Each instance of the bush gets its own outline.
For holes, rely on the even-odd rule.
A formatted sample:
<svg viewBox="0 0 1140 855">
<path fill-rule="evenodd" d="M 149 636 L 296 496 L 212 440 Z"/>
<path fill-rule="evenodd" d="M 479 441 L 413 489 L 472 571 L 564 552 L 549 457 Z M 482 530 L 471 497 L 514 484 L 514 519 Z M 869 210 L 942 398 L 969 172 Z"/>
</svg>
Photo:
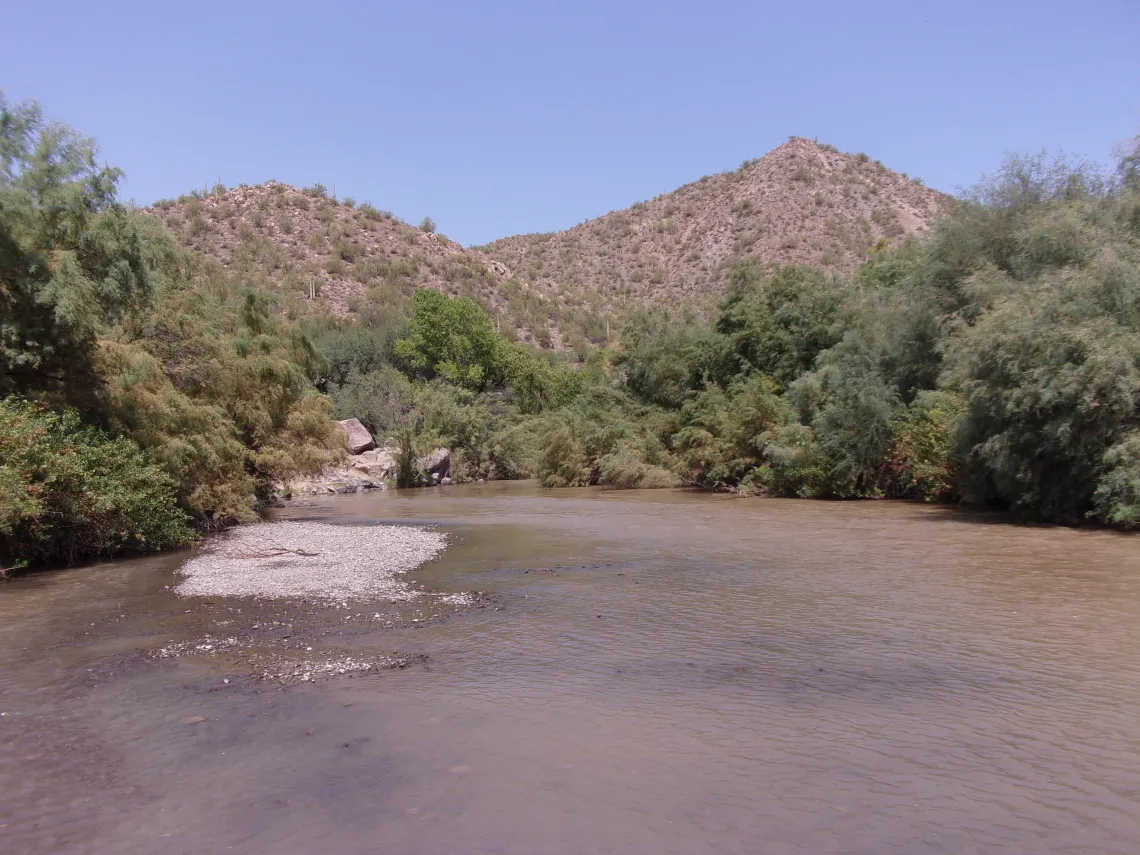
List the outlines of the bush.
<svg viewBox="0 0 1140 855">
<path fill-rule="evenodd" d="M 1140 431 L 1133 430 L 1119 443 L 1110 448 L 1105 455 L 1106 474 L 1101 478 L 1093 497 L 1093 509 L 1089 515 L 1103 522 L 1130 529 L 1140 527 Z"/>
<path fill-rule="evenodd" d="M 128 439 L 114 438 L 82 424 L 73 410 L 59 415 L 18 399 L 0 399 L 0 561 L 5 569 L 43 563 L 71 563 L 83 559 L 188 546 L 195 538 L 186 515 L 178 509 L 172 480 Z"/>
<path fill-rule="evenodd" d="M 334 419 L 358 418 L 377 438 L 394 435 L 405 421 L 415 406 L 414 388 L 411 382 L 395 369 L 377 366 L 376 370 L 365 373 L 351 372 L 343 385 L 330 390 Z"/>
<path fill-rule="evenodd" d="M 420 480 L 421 472 L 419 466 L 416 440 L 414 428 L 410 420 L 405 422 L 399 433 L 398 439 L 399 447 L 396 457 L 396 482 L 398 487 L 404 488 L 417 486 Z"/>
<path fill-rule="evenodd" d="M 419 225 L 420 230 L 427 233 L 435 233 L 437 226 L 435 222 L 431 217 L 425 216 Z"/>
<path fill-rule="evenodd" d="M 966 403 L 960 394 L 943 391 L 927 391 L 919 394 L 901 419 L 890 467 L 892 480 L 887 491 L 892 495 L 929 501 L 952 501 L 958 498 L 964 462 L 958 452 L 958 436 Z"/>
<path fill-rule="evenodd" d="M 573 426 L 564 425 L 550 431 L 547 435 L 546 441 L 540 453 L 538 463 L 538 476 L 545 487 L 559 487 L 585 486 L 590 483 L 591 466 L 582 443 Z"/>
<path fill-rule="evenodd" d="M 614 451 L 599 458 L 597 465 L 597 484 L 615 489 L 660 488 L 677 486 L 681 481 L 675 474 L 659 466 L 654 466 L 643 461 L 643 450 L 638 448 L 636 443 L 620 444 Z"/>
<path fill-rule="evenodd" d="M 805 498 L 821 497 L 829 493 L 828 463 L 820 452 L 811 428 L 801 424 L 788 424 L 762 436 L 764 463 L 748 476 L 748 483 L 772 495 Z"/>
</svg>

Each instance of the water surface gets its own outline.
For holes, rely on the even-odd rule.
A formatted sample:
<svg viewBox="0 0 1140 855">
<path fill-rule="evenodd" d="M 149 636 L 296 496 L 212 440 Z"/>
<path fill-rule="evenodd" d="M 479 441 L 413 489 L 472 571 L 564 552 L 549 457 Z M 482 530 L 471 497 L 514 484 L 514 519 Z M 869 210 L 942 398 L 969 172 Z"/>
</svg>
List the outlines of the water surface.
<svg viewBox="0 0 1140 855">
<path fill-rule="evenodd" d="M 169 593 L 179 556 L 123 562 L 18 580 L 0 588 L 0 825 L 0 844 L 7 852 L 494 853 L 1128 853 L 1140 852 L 1140 550 L 1136 538 L 1104 532 L 1011 526 L 997 518 L 905 504 L 768 501 L 675 492 L 542 491 L 526 485 L 491 484 L 343 497 L 279 514 L 334 522 L 417 521 L 441 525 L 455 545 L 415 577 L 431 590 L 489 592 L 493 605 L 437 622 L 356 632 L 338 641 L 366 653 L 412 653 L 418 665 L 369 677 L 282 688 L 196 661 L 148 662 L 128 654 L 200 632 L 204 605 Z"/>
</svg>

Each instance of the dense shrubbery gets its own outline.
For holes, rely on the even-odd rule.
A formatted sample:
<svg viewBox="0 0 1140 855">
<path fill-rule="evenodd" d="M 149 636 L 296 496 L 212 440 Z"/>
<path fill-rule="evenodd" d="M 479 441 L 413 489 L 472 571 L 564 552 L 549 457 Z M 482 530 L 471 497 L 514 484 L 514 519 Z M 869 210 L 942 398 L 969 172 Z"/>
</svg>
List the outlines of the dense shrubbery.
<svg viewBox="0 0 1140 855">
<path fill-rule="evenodd" d="M 16 399 L 0 399 L 0 573 L 29 563 L 165 549 L 189 544 L 194 539 L 188 518 L 177 506 L 168 474 L 152 463 L 129 439 L 111 437 L 94 428 L 83 426 L 73 410 L 60 415 Z"/>
<path fill-rule="evenodd" d="M 35 106 L 10 106 L 0 99 L 0 393 L 8 410 L 33 420 L 18 397 L 69 415 L 37 414 L 45 437 L 72 448 L 51 465 L 29 466 L 16 458 L 18 444 L 4 450 L 5 478 L 42 504 L 14 499 L 4 512 L 6 560 L 63 561 L 184 542 L 186 514 L 205 527 L 252 517 L 256 500 L 269 496 L 274 483 L 294 473 L 316 469 L 337 452 L 339 441 L 324 397 L 312 386 L 321 360 L 296 325 L 279 318 L 264 294 L 232 279 L 216 265 L 180 251 L 155 220 L 116 203 L 117 170 L 97 167 L 94 144 L 62 126 L 46 124 Z M 92 467 L 85 479 L 61 467 L 64 458 Z"/>
<path fill-rule="evenodd" d="M 410 435 L 421 449 L 443 446 L 453 449 L 452 477 L 459 480 L 518 478 L 534 472 L 533 418 L 545 411 L 571 402 L 580 390 L 584 374 L 496 333 L 486 313 L 469 298 L 454 298 L 434 291 L 418 290 L 413 295 L 411 316 L 406 319 L 396 312 L 362 323 L 321 331 L 313 337 L 325 360 L 326 387 L 336 418 L 358 417 L 376 436 L 404 448 Z"/>
<path fill-rule="evenodd" d="M 177 248 L 157 221 L 115 202 L 116 171 L 97 167 L 92 144 L 63 127 L 45 125 L 36 109 L 0 103 L 0 551 L 5 562 L 67 560 L 185 543 L 191 530 L 246 519 L 282 480 L 319 469 L 342 452 L 331 416 L 359 418 L 379 438 L 405 449 L 403 482 L 415 481 L 415 451 L 448 446 L 455 480 L 535 477 L 548 486 L 658 487 L 681 484 L 781 496 L 845 498 L 882 496 L 1000 505 L 1032 518 L 1074 523 L 1089 519 L 1129 528 L 1140 522 L 1140 147 L 1124 158 L 1115 177 L 1039 160 L 1017 161 L 949 213 L 928 236 L 871 248 L 867 263 L 850 278 L 797 267 L 766 269 L 742 262 L 726 272 L 731 288 L 710 324 L 683 312 L 652 311 L 627 319 L 620 346 L 555 353 L 536 350 L 499 331 L 475 301 L 412 288 L 385 266 L 348 319 L 324 315 L 293 321 L 254 283 Z"/>
<path fill-rule="evenodd" d="M 1032 518 L 1074 523 L 1090 518 L 1125 527 L 1140 524 L 1140 192 L 1133 153 L 1115 178 L 1040 159 L 1011 161 L 1003 172 L 950 212 L 930 234 L 893 247 L 877 244 L 864 267 L 850 278 L 796 267 L 765 269 L 741 263 L 728 274 L 732 288 L 709 326 L 686 314 L 647 312 L 628 321 L 619 349 L 599 351 L 570 371 L 496 335 L 487 317 L 473 303 L 427 292 L 416 294 L 409 332 L 386 350 L 386 368 L 353 374 L 331 395 L 340 415 L 360 415 L 381 434 L 408 420 L 428 441 L 450 444 L 482 478 L 531 474 L 550 486 L 655 486 L 680 483 L 774 495 L 840 498 L 884 496 L 1000 505 Z"/>
</svg>

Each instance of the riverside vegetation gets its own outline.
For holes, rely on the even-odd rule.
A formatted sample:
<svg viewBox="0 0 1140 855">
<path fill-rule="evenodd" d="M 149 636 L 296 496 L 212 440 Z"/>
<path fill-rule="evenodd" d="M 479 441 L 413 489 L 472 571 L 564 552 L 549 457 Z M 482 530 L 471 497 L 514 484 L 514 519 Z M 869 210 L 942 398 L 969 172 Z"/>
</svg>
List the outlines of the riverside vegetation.
<svg viewBox="0 0 1140 855">
<path fill-rule="evenodd" d="M 1015 159 L 965 199 L 942 202 L 938 219 L 924 234 L 877 240 L 856 269 L 768 263 L 757 257 L 730 254 L 714 272 L 727 285 L 717 310 L 628 308 L 615 317 L 614 339 L 574 349 L 535 349 L 492 321 L 493 302 L 393 281 L 346 313 L 304 312 L 240 272 L 181 245 L 159 218 L 116 201 L 117 170 L 98 166 L 93 142 L 60 125 L 45 123 L 38 106 L 0 104 L 0 567 L 182 546 L 203 529 L 244 521 L 290 477 L 319 471 L 344 453 L 334 418 L 358 417 L 375 435 L 394 438 L 412 461 L 416 448 L 448 446 L 455 480 L 534 477 L 551 487 L 597 484 L 618 488 L 688 485 L 766 495 L 830 498 L 893 497 L 1005 507 L 1026 518 L 1072 524 L 1088 520 L 1125 528 L 1140 526 L 1140 143 L 1120 157 L 1115 173 L 1042 158 Z"/>
</svg>

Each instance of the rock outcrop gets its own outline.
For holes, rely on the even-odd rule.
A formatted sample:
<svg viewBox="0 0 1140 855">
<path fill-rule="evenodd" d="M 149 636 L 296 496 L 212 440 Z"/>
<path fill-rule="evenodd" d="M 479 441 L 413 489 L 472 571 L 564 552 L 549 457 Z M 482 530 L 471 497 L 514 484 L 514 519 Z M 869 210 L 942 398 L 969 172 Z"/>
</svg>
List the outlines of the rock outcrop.
<svg viewBox="0 0 1140 855">
<path fill-rule="evenodd" d="M 374 439 L 357 417 L 344 420 L 340 420 L 338 424 L 344 429 L 346 436 L 346 445 L 352 454 L 357 455 L 375 447 Z"/>
<path fill-rule="evenodd" d="M 434 483 L 438 483 L 444 478 L 449 476 L 451 459 L 450 450 L 442 447 L 433 450 L 419 459 L 419 466 L 427 480 Z"/>
<path fill-rule="evenodd" d="M 354 468 L 335 468 L 326 470 L 316 477 L 297 479 L 286 484 L 281 492 L 287 497 L 313 495 L 323 495 L 344 494 L 388 488 L 384 481 Z"/>
<path fill-rule="evenodd" d="M 350 463 L 351 468 L 366 475 L 384 480 L 394 479 L 396 475 L 396 459 L 399 449 L 394 446 L 387 446 L 366 451 L 351 458 Z"/>
<path fill-rule="evenodd" d="M 339 422 L 345 430 L 353 454 L 337 466 L 326 468 L 319 476 L 296 479 L 284 485 L 282 492 L 287 497 L 294 496 L 340 494 L 387 488 L 387 482 L 395 480 L 397 473 L 397 456 L 400 448 L 391 444 L 376 449 L 372 437 L 356 418 Z M 421 474 L 419 483 L 424 486 L 447 484 L 453 483 L 450 477 L 451 454 L 449 449 L 440 447 L 417 459 Z M 367 436 L 367 447 L 358 452 L 354 450 L 364 444 Z"/>
</svg>

